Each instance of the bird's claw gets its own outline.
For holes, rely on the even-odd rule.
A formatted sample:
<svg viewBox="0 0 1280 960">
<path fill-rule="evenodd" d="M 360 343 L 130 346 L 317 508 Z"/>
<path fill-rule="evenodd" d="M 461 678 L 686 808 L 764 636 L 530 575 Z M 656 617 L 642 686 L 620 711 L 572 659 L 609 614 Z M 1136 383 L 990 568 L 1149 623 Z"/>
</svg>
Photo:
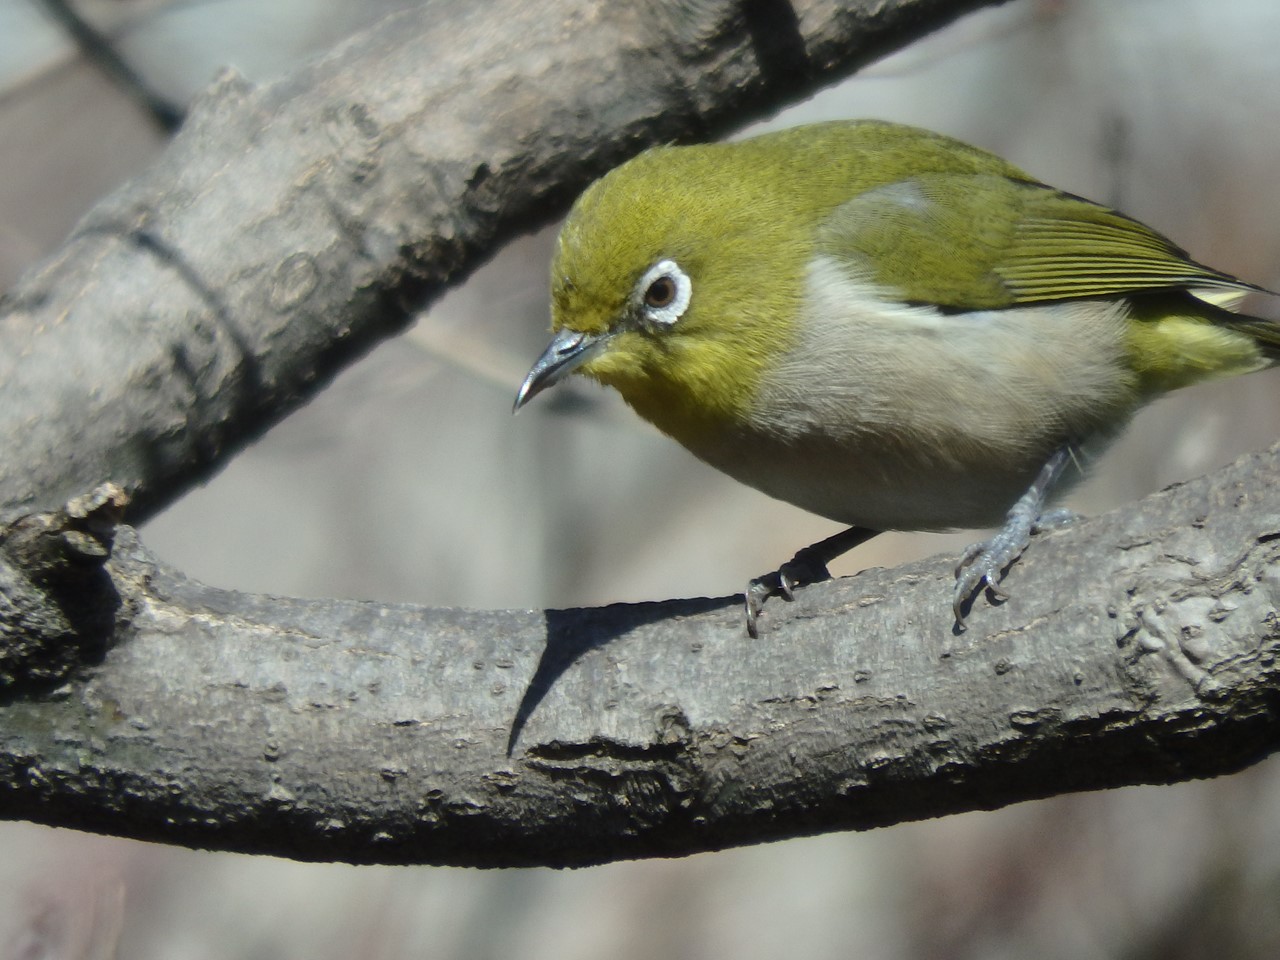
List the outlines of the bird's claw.
<svg viewBox="0 0 1280 960">
<path fill-rule="evenodd" d="M 746 627 L 748 635 L 753 639 L 758 638 L 758 620 L 769 597 L 780 596 L 788 602 L 794 601 L 796 588 L 832 578 L 825 564 L 806 557 L 803 549 L 777 570 L 750 580 L 744 593 Z"/>
<path fill-rule="evenodd" d="M 746 629 L 750 638 L 758 639 L 758 619 L 768 597 L 777 591 L 771 582 L 777 573 L 752 579 L 744 592 Z"/>
<path fill-rule="evenodd" d="M 1037 515 L 1016 509 L 1010 513 L 1004 527 L 992 539 L 968 545 L 955 568 L 956 585 L 953 597 L 953 611 L 957 630 L 962 632 L 966 629 L 964 607 L 978 592 L 985 591 L 994 603 L 1003 603 L 1010 598 L 1000 585 L 1006 570 L 1019 558 L 1029 545 L 1032 535 L 1063 526 L 1075 520 L 1077 515 L 1062 508 Z"/>
<path fill-rule="evenodd" d="M 1003 602 L 1009 598 L 998 585 L 1008 567 L 1023 553 L 1029 543 L 1033 525 L 1032 518 L 1012 513 L 1005 526 L 990 540 L 973 544 L 966 548 L 955 570 L 956 584 L 953 596 L 953 609 L 957 630 L 965 630 L 964 606 L 980 591 L 985 590 L 995 602 Z"/>
<path fill-rule="evenodd" d="M 804 582 L 814 582 L 804 580 L 796 571 L 794 563 L 787 563 L 778 569 L 778 591 L 787 602 L 794 601 L 796 588 L 802 586 Z M 819 579 L 829 579 L 829 574 L 823 566 Z"/>
</svg>

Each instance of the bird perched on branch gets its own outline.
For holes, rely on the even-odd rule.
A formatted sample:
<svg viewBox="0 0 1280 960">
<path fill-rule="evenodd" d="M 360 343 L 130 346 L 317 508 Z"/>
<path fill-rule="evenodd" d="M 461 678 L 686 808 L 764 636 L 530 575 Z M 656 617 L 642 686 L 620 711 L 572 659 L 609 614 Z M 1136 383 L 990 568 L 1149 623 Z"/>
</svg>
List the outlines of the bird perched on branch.
<svg viewBox="0 0 1280 960">
<path fill-rule="evenodd" d="M 747 627 L 753 637 L 765 598 L 826 577 L 828 561 L 878 531 L 1000 526 L 994 538 L 969 548 L 959 563 L 952 607 L 961 629 L 967 602 L 984 586 L 998 596 L 1000 579 L 1038 527 L 1059 516 L 1045 505 L 1080 451 L 1105 444 L 1151 398 L 1187 384 L 1259 370 L 1280 360 L 1280 325 L 1232 311 L 1245 294 L 1262 289 L 1194 261 L 1170 240 L 1121 213 L 1045 185 L 990 153 L 934 133 L 883 121 L 814 124 L 733 143 L 651 149 L 606 175 L 580 197 L 561 230 L 552 268 L 552 340 L 519 389 L 515 409 L 573 371 L 615 388 L 633 409 L 707 463 L 767 494 L 852 527 L 805 550 L 746 589 Z"/>
</svg>

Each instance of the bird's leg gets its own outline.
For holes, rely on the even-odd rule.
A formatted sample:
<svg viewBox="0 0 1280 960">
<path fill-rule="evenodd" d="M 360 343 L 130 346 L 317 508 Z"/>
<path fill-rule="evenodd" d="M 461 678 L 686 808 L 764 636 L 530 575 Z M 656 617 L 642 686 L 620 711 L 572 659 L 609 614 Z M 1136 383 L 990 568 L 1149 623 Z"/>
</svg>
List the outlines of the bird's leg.
<svg viewBox="0 0 1280 960">
<path fill-rule="evenodd" d="M 963 607 L 979 590 L 985 588 L 994 600 L 1008 599 L 998 585 L 1004 572 L 1027 548 L 1032 534 L 1070 522 L 1075 516 L 1068 510 L 1044 511 L 1044 505 L 1050 492 L 1075 454 L 1075 448 L 1069 444 L 1058 449 L 1046 462 L 1031 485 L 1009 511 L 1004 525 L 991 539 L 970 545 L 963 553 L 955 569 L 956 583 L 953 599 L 953 609 L 957 630 L 965 630 Z"/>
<path fill-rule="evenodd" d="M 757 620 L 769 596 L 779 595 L 789 601 L 794 600 L 794 591 L 796 587 L 831 579 L 827 566 L 833 560 L 876 535 L 878 531 L 855 526 L 801 549 L 777 570 L 750 581 L 744 593 L 747 631 L 750 637 L 758 638 Z"/>
</svg>

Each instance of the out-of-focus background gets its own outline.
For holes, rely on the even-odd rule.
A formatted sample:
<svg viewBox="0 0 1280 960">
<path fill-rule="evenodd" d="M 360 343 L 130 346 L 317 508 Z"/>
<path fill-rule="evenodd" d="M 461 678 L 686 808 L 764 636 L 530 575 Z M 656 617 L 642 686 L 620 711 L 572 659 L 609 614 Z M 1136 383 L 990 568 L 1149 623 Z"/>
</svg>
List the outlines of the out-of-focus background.
<svg viewBox="0 0 1280 960">
<path fill-rule="evenodd" d="M 621 864 L 575 872 L 357 868 L 185 851 L 21 824 L 0 824 L 0 960 L 48 958 L 583 958 L 1120 958 L 1280 958 L 1280 763 L 1273 760 L 1219 781 L 1074 796 L 857 835 L 835 835 L 679 860 Z M 706 469 L 632 417 L 613 396 L 584 385 L 561 388 L 512 419 L 512 391 L 546 338 L 546 272 L 551 233 L 517 241 L 405 335 L 375 350 L 304 408 L 142 531 L 151 548 L 193 576 L 231 589 L 491 607 L 560 606 L 732 591 L 835 526 L 764 498 Z M 1270 0 L 1018 0 L 967 19 L 774 120 L 776 126 L 832 117 L 874 116 L 927 125 L 999 152 L 1053 184 L 1115 205 L 1170 234 L 1202 260 L 1261 284 L 1280 287 L 1280 5 Z M 163 148 L 164 134 L 138 101 L 70 40 L 62 2 L 0 0 L 0 291 L 56 244 L 97 197 L 147 164 Z M 95 24 L 154 97 L 182 106 L 226 63 L 262 81 L 407 0 L 204 0 L 80 0 L 71 8 Z M 1106 510 L 1271 442 L 1280 426 L 1280 374 L 1185 391 L 1144 413 L 1072 500 L 1085 513 Z M 885 536 L 840 563 L 837 573 L 957 549 L 972 533 Z"/>
</svg>

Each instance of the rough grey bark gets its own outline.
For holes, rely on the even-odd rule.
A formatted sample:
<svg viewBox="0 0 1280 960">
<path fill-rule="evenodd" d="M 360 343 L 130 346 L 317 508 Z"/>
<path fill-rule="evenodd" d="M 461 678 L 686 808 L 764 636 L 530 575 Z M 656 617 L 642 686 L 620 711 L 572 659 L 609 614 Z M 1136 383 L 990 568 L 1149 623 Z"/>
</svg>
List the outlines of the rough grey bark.
<svg viewBox="0 0 1280 960">
<path fill-rule="evenodd" d="M 963 635 L 950 626 L 951 560 L 937 559 L 806 588 L 796 603 L 769 606 L 759 641 L 745 638 L 739 597 L 562 611 L 483 612 L 250 596 L 204 587 L 160 566 L 124 527 L 106 569 L 115 592 L 104 600 L 117 624 L 100 663 L 80 667 L 55 687 L 21 680 L 0 705 L 0 815 L 197 846 L 359 862 L 497 865 L 580 865 L 621 858 L 676 855 L 822 831 L 864 828 L 1079 790 L 1210 776 L 1240 769 L 1280 746 L 1280 447 L 1120 511 L 1037 539 L 1008 582 L 1013 599 L 998 608 L 979 601 Z"/>
<path fill-rule="evenodd" d="M 0 464 L 0 504 L 49 509 L 105 480 L 115 481 L 132 494 L 132 520 L 144 518 L 223 462 L 234 450 L 301 402 L 342 365 L 403 326 L 427 301 L 478 265 L 501 241 L 554 217 L 588 179 L 657 140 L 702 138 L 765 113 L 990 0 L 649 0 L 628 4 L 585 0 L 437 0 L 389 18 L 280 81 L 256 89 L 229 74 L 205 96 L 156 166 L 94 208 L 52 259 L 26 276 L 0 304 L 0 432 L 7 446 Z"/>
</svg>

